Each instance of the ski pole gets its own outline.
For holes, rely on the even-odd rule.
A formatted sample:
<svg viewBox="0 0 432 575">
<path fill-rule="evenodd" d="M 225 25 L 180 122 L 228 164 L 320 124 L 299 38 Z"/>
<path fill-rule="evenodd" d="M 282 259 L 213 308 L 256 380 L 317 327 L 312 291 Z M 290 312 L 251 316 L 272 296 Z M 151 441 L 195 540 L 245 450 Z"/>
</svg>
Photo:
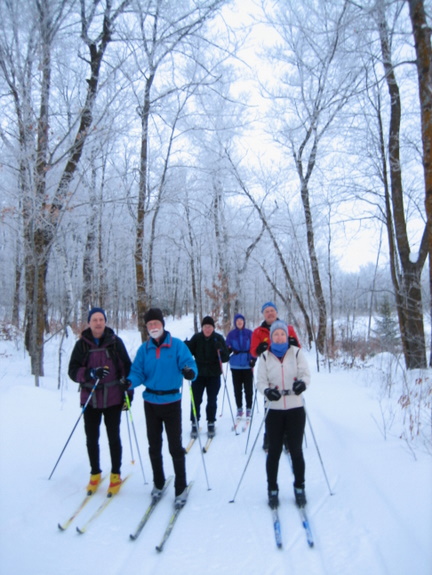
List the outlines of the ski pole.
<svg viewBox="0 0 432 575">
<path fill-rule="evenodd" d="M 255 409 L 256 404 L 257 406 L 257 389 L 255 386 L 254 397 L 254 398 L 252 406 L 251 418 L 249 426 L 248 433 L 245 450 L 245 455 L 247 452 L 247 450 L 249 442 L 250 436 L 253 420 Z"/>
<path fill-rule="evenodd" d="M 324 475 L 329 490 L 329 494 L 332 496 L 333 495 L 324 465 L 318 445 L 316 439 L 311 423 L 308 413 L 305 406 L 304 407 L 306 414 L 306 416 L 311 432 L 313 439 L 319 458 Z"/>
<path fill-rule="evenodd" d="M 224 392 L 223 396 L 222 405 L 220 416 L 221 418 L 223 414 L 224 405 L 225 397 L 225 396 L 227 392 L 226 385 L 224 388 Z M 225 378 L 226 378 L 228 370 L 228 364 L 227 362 L 226 369 L 226 373 Z"/>
<path fill-rule="evenodd" d="M 239 434 L 236 429 L 235 425 L 235 421 L 232 408 L 230 399 L 227 387 L 226 378 L 226 377 L 223 372 L 223 366 L 219 349 L 217 349 L 217 352 L 219 360 L 221 372 L 224 380 L 224 388 L 226 392 L 227 397 L 233 425 L 233 431 L 234 429 L 236 435 L 240 435 Z"/>
<path fill-rule="evenodd" d="M 200 449 L 203 466 L 207 484 L 208 490 L 211 490 L 209 483 L 207 471 L 204 457 L 204 453 L 202 444 L 199 432 L 198 421 L 196 407 L 191 383 L 189 381 L 189 388 L 191 400 L 192 411 L 196 428 L 197 430 Z"/>
<path fill-rule="evenodd" d="M 138 442 L 135 427 L 131 410 L 131 406 L 129 397 L 126 391 L 125 392 L 125 401 L 126 401 L 133 431 L 136 445 L 139 459 L 142 473 L 144 482 L 144 485 L 148 483 L 146 479 L 144 470 L 141 456 Z"/>
<path fill-rule="evenodd" d="M 233 497 L 233 498 L 228 502 L 233 503 L 235 502 L 235 498 L 237 494 L 245 474 L 253 453 L 255 447 L 260 434 L 262 428 L 265 422 L 269 410 L 267 410 L 261 422 L 259 429 L 254 442 L 252 446 L 251 451 L 248 458 L 242 474 L 238 483 L 237 488 Z"/>
<path fill-rule="evenodd" d="M 130 448 L 131 456 L 131 463 L 133 464 L 135 463 L 133 451 L 133 447 L 131 437 L 129 419 L 126 413 L 126 418 L 128 434 Z"/>
<path fill-rule="evenodd" d="M 90 392 L 89 396 L 87 400 L 82 408 L 81 412 L 68 438 L 52 471 L 48 479 L 50 480 L 69 442 L 76 428 L 94 393 L 101 379 L 97 378 L 94 385 Z"/>
</svg>

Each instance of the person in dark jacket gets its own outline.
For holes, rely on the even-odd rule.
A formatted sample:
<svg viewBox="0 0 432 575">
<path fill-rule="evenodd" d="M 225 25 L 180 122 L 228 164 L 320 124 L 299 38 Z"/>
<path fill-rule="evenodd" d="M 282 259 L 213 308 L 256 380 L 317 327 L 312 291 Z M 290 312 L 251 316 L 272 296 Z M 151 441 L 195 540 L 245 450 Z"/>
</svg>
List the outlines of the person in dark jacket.
<svg viewBox="0 0 432 575">
<path fill-rule="evenodd" d="M 208 437 L 213 437 L 215 434 L 215 424 L 217 408 L 217 396 L 221 386 L 222 363 L 228 361 L 230 355 L 223 336 L 215 331 L 215 322 L 211 316 L 205 316 L 202 321 L 202 331 L 193 335 L 191 339 L 185 342 L 192 354 L 195 358 L 198 369 L 198 376 L 192 383 L 192 391 L 194 404 L 191 407 L 191 420 L 192 424 L 191 437 L 197 437 L 201 410 L 201 405 L 205 389 L 207 394 L 206 418 L 207 416 Z M 196 411 L 196 420 L 195 422 L 194 405 Z"/>
<path fill-rule="evenodd" d="M 226 339 L 226 343 L 231 355 L 229 360 L 237 409 L 237 419 L 243 418 L 243 389 L 244 391 L 246 410 L 246 418 L 250 419 L 251 415 L 253 396 L 253 372 L 250 363 L 251 357 L 250 350 L 252 331 L 245 327 L 245 317 L 239 313 L 234 316 L 234 329 L 229 332 Z"/>
<path fill-rule="evenodd" d="M 99 446 L 100 425 L 103 416 L 107 433 L 111 459 L 111 472 L 108 493 L 113 494 L 117 493 L 121 484 L 121 471 L 122 449 L 120 434 L 121 413 L 125 404 L 124 387 L 120 380 L 128 375 L 132 363 L 123 342 L 112 329 L 106 326 L 106 312 L 101 308 L 95 307 L 90 310 L 88 317 L 89 327 L 83 331 L 72 352 L 69 364 L 68 374 L 71 379 L 80 384 L 80 403 L 83 408 L 94 386 L 98 382 L 91 399 L 83 414 L 87 448 L 91 470 L 90 481 L 87 487 L 87 491 L 90 495 L 96 491 L 101 481 L 100 455 Z M 127 393 L 131 401 L 133 397 L 132 391 Z"/>
</svg>

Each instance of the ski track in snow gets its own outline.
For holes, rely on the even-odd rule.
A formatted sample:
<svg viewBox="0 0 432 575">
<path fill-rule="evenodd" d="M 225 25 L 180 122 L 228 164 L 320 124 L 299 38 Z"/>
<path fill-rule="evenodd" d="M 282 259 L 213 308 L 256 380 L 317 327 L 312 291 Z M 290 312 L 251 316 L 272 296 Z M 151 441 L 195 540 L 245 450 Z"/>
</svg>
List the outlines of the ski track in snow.
<svg viewBox="0 0 432 575">
<path fill-rule="evenodd" d="M 108 481 L 64 534 L 57 529 L 57 523 L 65 521 L 82 498 L 89 473 L 82 422 L 77 428 L 51 480 L 47 479 L 80 413 L 75 384 L 69 381 L 60 401 L 54 378 L 44 377 L 40 389 L 34 387 L 26 357 L 9 348 L 10 358 L 2 360 L 0 439 L 1 469 L 5 480 L 0 497 L 0 575 L 92 575 L 97 571 L 106 575 L 141 574 L 196 575 L 226 572 L 266 575 L 296 574 L 321 575 L 430 575 L 432 571 L 432 530 L 431 457 L 419 452 L 416 462 L 400 440 L 390 436 L 385 442 L 372 416 L 377 417 L 379 408 L 371 388 L 357 383 L 350 372 L 313 374 L 312 385 L 305 395 L 308 413 L 333 493 L 329 491 L 308 423 L 305 442 L 307 510 L 316 546 L 309 548 L 292 492 L 292 476 L 288 456 L 282 454 L 279 472 L 282 550 L 276 549 L 271 516 L 266 497 L 265 459 L 260 436 L 234 502 L 230 504 L 249 456 L 245 452 L 247 433 L 234 434 L 228 402 L 224 401 L 224 413 L 217 423 L 217 434 L 207 454 L 201 454 L 198 440 L 186 457 L 188 480 L 195 480 L 188 501 L 162 553 L 156 551 L 173 508 L 174 490 L 171 486 L 136 542 L 128 540 L 149 503 L 152 484 L 140 390 L 136 394 L 132 410 L 147 482 L 144 483 L 134 441 L 133 446 L 135 462 L 132 466 L 126 420 L 122 421 L 123 455 L 123 475 L 133 472 L 123 490 L 83 536 L 76 533 L 75 526 L 82 526 L 104 497 Z M 250 451 L 263 416 L 263 401 L 260 395 L 249 438 Z M 183 398 L 183 445 L 189 440 L 189 395 L 186 388 Z M 109 474 L 109 454 L 103 425 L 101 432 L 101 459 L 105 474 Z M 133 358 L 138 344 L 136 334 L 121 333 Z M 56 373 L 57 349 L 46 360 L 46 373 Z M 165 439 L 164 460 L 167 477 L 173 471 Z M 230 372 L 226 382 L 234 409 Z M 201 420 L 203 446 L 206 439 L 205 422 Z M 218 397 L 220 414 L 224 388 Z M 206 481 L 203 459 L 206 466 L 210 490 Z"/>
</svg>

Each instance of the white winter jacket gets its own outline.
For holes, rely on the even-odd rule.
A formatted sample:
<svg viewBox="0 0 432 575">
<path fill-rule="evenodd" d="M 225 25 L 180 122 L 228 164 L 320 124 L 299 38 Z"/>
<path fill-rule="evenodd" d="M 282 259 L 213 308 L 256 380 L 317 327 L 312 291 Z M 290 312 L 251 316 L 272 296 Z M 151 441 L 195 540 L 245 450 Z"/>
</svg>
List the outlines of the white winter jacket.
<svg viewBox="0 0 432 575">
<path fill-rule="evenodd" d="M 295 379 L 303 380 L 308 388 L 310 381 L 310 373 L 307 361 L 302 349 L 292 345 L 288 349 L 282 361 L 270 351 L 266 351 L 261 355 L 258 363 L 257 376 L 257 387 L 262 394 L 268 387 L 277 388 L 282 392 L 284 390 L 291 390 Z M 282 395 L 281 399 L 277 401 L 267 401 L 267 407 L 271 409 L 278 409 L 282 410 L 303 407 L 303 402 L 302 395 L 295 395 L 294 393 L 289 395 Z"/>
</svg>

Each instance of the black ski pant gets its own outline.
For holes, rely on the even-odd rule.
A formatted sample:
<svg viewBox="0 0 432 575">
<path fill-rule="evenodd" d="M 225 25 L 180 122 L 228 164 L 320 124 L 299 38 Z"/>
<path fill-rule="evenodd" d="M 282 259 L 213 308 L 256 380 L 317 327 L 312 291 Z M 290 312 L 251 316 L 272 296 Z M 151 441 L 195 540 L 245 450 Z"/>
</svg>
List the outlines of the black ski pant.
<svg viewBox="0 0 432 575">
<path fill-rule="evenodd" d="M 220 376 L 198 376 L 191 384 L 197 419 L 199 422 L 201 411 L 201 407 L 204 391 L 206 391 L 207 395 L 206 418 L 209 423 L 213 423 L 216 421 L 217 403 L 217 398 L 221 385 Z M 193 411 L 193 407 L 191 407 L 191 420 L 193 424 L 195 420 Z"/>
<path fill-rule="evenodd" d="M 284 441 L 288 443 L 294 477 L 294 486 L 300 488 L 304 487 L 305 477 L 305 464 L 302 447 L 306 418 L 304 407 L 284 410 L 269 409 L 266 419 L 267 427 L 267 436 L 269 444 L 266 465 L 268 490 L 278 490 L 278 467 Z"/>
<path fill-rule="evenodd" d="M 100 427 L 101 421 L 103 416 L 107 434 L 111 460 L 111 473 L 120 474 L 122 455 L 122 447 L 120 435 L 120 425 L 122 409 L 122 405 L 113 406 L 103 409 L 93 408 L 89 404 L 84 412 L 84 424 L 86 436 L 86 443 L 91 469 L 91 474 L 97 474 L 101 472 L 100 465 L 100 451 L 99 447 Z"/>
<path fill-rule="evenodd" d="M 187 486 L 186 478 L 185 457 L 185 453 L 182 443 L 182 423 L 181 400 L 170 403 L 162 404 L 157 404 L 144 401 L 144 409 L 146 421 L 147 435 L 149 446 L 149 455 L 152 467 L 154 484 L 156 488 L 161 489 L 165 482 L 165 477 L 163 465 L 162 447 L 163 441 L 163 427 L 165 427 L 168 443 L 169 451 L 172 458 L 175 476 L 175 496 L 181 494 Z"/>
<path fill-rule="evenodd" d="M 253 395 L 253 374 L 252 369 L 231 369 L 235 398 L 237 409 L 241 409 L 243 405 L 243 400 L 242 393 L 244 388 L 245 401 L 246 405 L 246 409 L 252 409 Z"/>
</svg>

